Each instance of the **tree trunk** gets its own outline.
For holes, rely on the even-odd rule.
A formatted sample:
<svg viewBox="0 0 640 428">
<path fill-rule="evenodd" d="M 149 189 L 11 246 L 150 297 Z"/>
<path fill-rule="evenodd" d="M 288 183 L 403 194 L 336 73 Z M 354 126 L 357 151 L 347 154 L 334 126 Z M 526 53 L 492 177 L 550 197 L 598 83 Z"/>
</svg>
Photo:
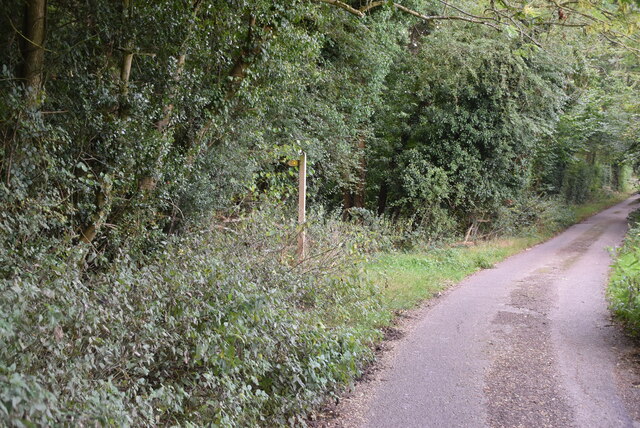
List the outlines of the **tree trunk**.
<svg viewBox="0 0 640 428">
<path fill-rule="evenodd" d="M 132 64 L 133 57 L 132 46 L 132 42 L 130 39 L 125 42 L 125 50 L 122 61 L 120 73 L 120 78 L 122 85 L 122 92 L 125 96 L 128 92 L 128 84 L 130 76 Z M 122 0 L 122 17 L 124 25 L 127 25 L 127 22 L 131 15 L 131 5 L 130 0 Z"/>
<path fill-rule="evenodd" d="M 41 94 L 43 83 L 43 78 L 44 60 L 45 52 L 44 45 L 46 33 L 46 0 L 27 0 L 25 4 L 24 36 L 25 38 L 23 46 L 23 76 L 25 84 L 26 94 L 28 104 L 36 107 L 40 104 L 42 99 Z"/>
<path fill-rule="evenodd" d="M 388 195 L 388 188 L 387 179 L 384 179 L 380 186 L 380 188 L 378 196 L 378 214 L 383 216 L 384 212 L 385 214 Z"/>
<path fill-rule="evenodd" d="M 345 221 L 349 219 L 350 218 L 349 213 L 349 209 L 353 207 L 353 200 L 351 192 L 351 190 L 347 188 L 343 190 L 343 214 L 342 216 Z"/>
<path fill-rule="evenodd" d="M 107 173 L 100 180 L 100 188 L 96 191 L 95 206 L 95 211 L 88 225 L 82 228 L 80 235 L 80 242 L 90 245 L 97 235 L 110 213 L 111 209 L 111 194 L 112 184 L 111 179 Z M 125 50 L 120 67 L 120 73 L 121 95 L 126 96 L 128 92 L 128 85 L 130 77 L 133 58 L 133 45 L 130 39 L 125 42 Z M 122 19 L 126 22 L 131 15 L 131 4 L 130 0 L 122 0 Z M 120 115 L 124 116 L 122 104 L 119 108 Z"/>
<path fill-rule="evenodd" d="M 353 199 L 353 203 L 355 207 L 360 208 L 364 208 L 365 204 L 366 178 L 366 157 L 365 155 L 366 141 L 364 136 L 360 136 L 358 143 L 359 161 L 358 180 L 356 184 L 355 194 Z"/>
<path fill-rule="evenodd" d="M 95 201 L 96 211 L 92 217 L 90 224 L 81 231 L 80 241 L 87 244 L 91 243 L 96 236 L 100 228 L 106 219 L 111 207 L 111 182 L 107 175 L 106 179 L 100 179 L 100 188 L 96 193 L 96 203 Z"/>
<path fill-rule="evenodd" d="M 173 77 L 175 84 L 169 90 L 168 97 L 170 101 L 169 103 L 163 107 L 162 117 L 155 124 L 156 129 L 160 132 L 164 132 L 169 124 L 170 122 L 174 107 L 173 103 L 171 101 L 176 94 L 178 85 L 185 67 L 186 55 L 184 52 L 178 55 L 176 67 Z M 181 51 L 186 49 L 185 44 L 190 37 L 196 24 L 198 15 L 202 1 L 203 0 L 195 0 L 192 5 L 192 18 L 187 37 L 183 43 Z"/>
<path fill-rule="evenodd" d="M 123 94 L 126 95 L 128 91 L 128 84 L 130 76 L 132 64 L 133 56 L 133 52 L 125 52 L 122 62 L 121 69 L 121 73 L 120 77 L 123 87 Z"/>
<path fill-rule="evenodd" d="M 247 74 L 246 71 L 255 61 L 257 56 L 259 56 L 263 45 L 265 41 L 264 35 L 269 34 L 273 32 L 273 28 L 269 25 L 265 25 L 261 28 L 263 32 L 263 37 L 258 37 L 255 32 L 257 23 L 256 17 L 252 15 L 249 18 L 247 36 L 245 45 L 240 51 L 227 75 L 230 81 L 226 93 L 225 100 L 231 100 L 236 94 Z M 206 135 L 214 123 L 214 119 L 209 119 L 197 132 L 196 137 L 196 141 L 201 141 Z M 213 104 L 209 104 L 204 110 L 209 110 L 216 111 Z M 213 145 L 213 141 L 204 148 L 208 149 Z"/>
<path fill-rule="evenodd" d="M 170 122 L 174 106 L 171 102 L 170 104 L 165 105 L 163 109 L 163 115 L 161 119 L 157 121 L 155 125 L 157 130 L 163 133 Z M 186 54 L 182 54 L 178 57 L 176 70 L 173 77 L 177 85 L 185 65 L 186 58 Z M 176 92 L 176 88 L 174 85 L 169 91 L 169 99 L 173 98 Z"/>
</svg>

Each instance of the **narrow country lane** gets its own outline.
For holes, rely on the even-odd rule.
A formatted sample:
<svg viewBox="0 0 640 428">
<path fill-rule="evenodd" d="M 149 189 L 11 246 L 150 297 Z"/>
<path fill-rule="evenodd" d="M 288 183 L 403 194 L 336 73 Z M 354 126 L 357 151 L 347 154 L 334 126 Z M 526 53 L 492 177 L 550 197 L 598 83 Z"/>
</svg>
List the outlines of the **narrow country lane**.
<svg viewBox="0 0 640 428">
<path fill-rule="evenodd" d="M 636 196 L 572 227 L 552 240 L 510 258 L 491 269 L 480 272 L 468 278 L 436 303 L 422 310 L 392 352 L 382 358 L 381 367 L 372 380 L 359 385 L 351 396 L 343 401 L 338 410 L 340 417 L 328 425 L 347 427 L 637 427 L 640 408 L 637 378 L 632 382 L 625 358 L 633 348 L 610 319 L 604 294 L 610 262 L 609 249 L 620 243 L 626 230 L 626 215 L 638 206 Z"/>
</svg>

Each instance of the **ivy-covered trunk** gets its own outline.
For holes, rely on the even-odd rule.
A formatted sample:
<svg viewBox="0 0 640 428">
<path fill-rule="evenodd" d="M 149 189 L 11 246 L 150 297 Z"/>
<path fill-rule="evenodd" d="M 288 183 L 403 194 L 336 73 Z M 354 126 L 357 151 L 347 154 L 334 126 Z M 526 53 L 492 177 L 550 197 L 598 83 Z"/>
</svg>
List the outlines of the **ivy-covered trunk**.
<svg viewBox="0 0 640 428">
<path fill-rule="evenodd" d="M 47 0 L 27 0 L 24 7 L 23 50 L 23 75 L 27 99 L 29 104 L 34 107 L 38 106 L 42 101 L 43 79 L 43 72 L 45 65 L 45 48 L 47 5 Z"/>
</svg>

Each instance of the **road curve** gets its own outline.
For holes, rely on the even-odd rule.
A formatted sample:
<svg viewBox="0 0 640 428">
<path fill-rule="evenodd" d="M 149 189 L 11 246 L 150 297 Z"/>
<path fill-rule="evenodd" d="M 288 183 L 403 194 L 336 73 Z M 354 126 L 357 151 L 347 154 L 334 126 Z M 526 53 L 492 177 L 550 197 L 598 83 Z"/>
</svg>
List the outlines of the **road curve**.
<svg viewBox="0 0 640 428">
<path fill-rule="evenodd" d="M 620 243 L 626 231 L 626 215 L 638 206 L 636 196 L 574 226 L 552 239 L 469 277 L 431 307 L 425 308 L 368 385 L 359 385 L 338 411 L 343 416 L 325 425 L 348 427 L 638 427 L 639 395 L 631 383 L 620 380 L 621 351 L 631 349 L 609 317 L 604 293 L 610 262 L 609 249 Z"/>
</svg>

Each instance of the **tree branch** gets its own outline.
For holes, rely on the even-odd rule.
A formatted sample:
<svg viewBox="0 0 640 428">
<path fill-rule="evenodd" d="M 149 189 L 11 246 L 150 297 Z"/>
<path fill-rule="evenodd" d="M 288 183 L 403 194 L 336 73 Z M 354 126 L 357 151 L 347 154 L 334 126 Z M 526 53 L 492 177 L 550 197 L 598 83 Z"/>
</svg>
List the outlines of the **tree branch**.
<svg viewBox="0 0 640 428">
<path fill-rule="evenodd" d="M 501 29 L 496 25 L 490 22 L 485 21 L 480 17 L 475 17 L 472 15 L 466 13 L 467 17 L 452 15 L 426 15 L 397 3 L 393 3 L 392 6 L 401 11 L 425 21 L 448 20 L 458 20 L 477 24 L 486 25 L 499 31 Z M 320 2 L 329 4 L 341 8 L 358 17 L 365 17 L 367 12 L 368 12 L 375 8 L 388 4 L 386 1 L 375 1 L 368 4 L 359 9 L 356 9 L 338 0 L 314 0 Z"/>
<path fill-rule="evenodd" d="M 499 23 L 498 19 L 487 17 L 483 17 L 475 15 L 472 14 L 450 3 L 443 0 L 438 0 L 438 2 L 442 4 L 446 7 L 449 7 L 468 17 L 478 20 L 490 20 Z"/>
<path fill-rule="evenodd" d="M 314 0 L 321 2 L 329 4 L 338 7 L 347 11 L 350 13 L 362 18 L 366 15 L 365 14 L 359 10 L 354 8 L 347 4 L 339 0 Z"/>
<path fill-rule="evenodd" d="M 498 31 L 501 31 L 501 28 L 495 24 L 479 19 L 467 17 L 452 15 L 441 16 L 433 15 L 425 15 L 401 5 L 394 3 L 394 7 L 404 12 L 426 21 L 441 20 L 456 20 L 479 24 L 488 26 Z"/>
<path fill-rule="evenodd" d="M 629 51 L 634 55 L 637 57 L 640 57 L 640 49 L 635 48 L 624 43 L 616 39 L 614 39 L 610 37 L 605 33 L 601 33 L 602 36 L 608 41 L 613 44 L 621 47 Z"/>
</svg>

